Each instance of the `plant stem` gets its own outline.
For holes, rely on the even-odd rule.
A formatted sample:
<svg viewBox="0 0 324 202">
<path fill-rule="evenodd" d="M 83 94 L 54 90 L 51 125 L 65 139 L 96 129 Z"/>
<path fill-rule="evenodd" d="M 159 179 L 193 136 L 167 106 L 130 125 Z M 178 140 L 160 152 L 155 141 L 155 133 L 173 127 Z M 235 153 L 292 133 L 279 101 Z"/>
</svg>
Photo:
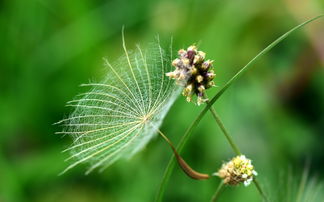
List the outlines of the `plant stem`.
<svg viewBox="0 0 324 202">
<path fill-rule="evenodd" d="M 189 138 L 192 132 L 212 105 L 216 102 L 225 91 L 231 86 L 233 82 L 237 80 L 244 72 L 248 70 L 251 66 L 258 58 L 266 53 L 292 33 L 307 24 L 320 18 L 324 16 L 324 15 L 320 15 L 316 17 L 315 17 L 296 26 L 287 32 L 282 35 L 264 49 L 251 60 L 231 78 L 218 92 L 211 100 L 195 119 L 187 129 L 181 139 L 177 147 L 177 151 L 181 154 L 182 149 Z M 157 194 L 156 201 L 161 201 L 165 190 L 166 185 L 170 177 L 175 165 L 175 159 L 173 155 L 169 161 L 165 171 Z"/>
<path fill-rule="evenodd" d="M 262 190 L 262 189 L 257 180 L 256 181 L 255 177 L 253 181 L 258 191 L 263 198 L 265 202 L 268 202 L 268 200 L 266 196 Z"/>
<path fill-rule="evenodd" d="M 171 158 L 169 161 L 166 169 L 163 175 L 162 181 L 159 187 L 159 189 L 155 199 L 156 202 L 158 202 L 162 201 L 163 195 L 165 191 L 166 185 L 170 177 L 175 165 L 175 157 L 173 154 Z M 208 109 L 206 107 L 196 118 L 187 129 L 185 132 L 185 135 L 182 136 L 180 141 L 176 149 L 178 152 L 180 154 L 185 144 L 188 140 L 190 136 L 189 135 L 198 124 Z"/>
<path fill-rule="evenodd" d="M 214 194 L 211 199 L 211 202 L 216 202 L 216 201 L 218 198 L 221 192 L 223 187 L 224 187 L 224 185 L 223 181 L 221 181 Z"/>
<path fill-rule="evenodd" d="M 234 142 L 234 141 L 226 129 L 219 116 L 213 107 L 210 107 L 209 109 L 211 113 L 221 130 L 224 134 L 226 138 L 233 150 L 236 154 L 237 155 L 241 155 L 241 153 L 239 149 L 235 143 Z"/>
<path fill-rule="evenodd" d="M 210 177 L 208 174 L 200 173 L 192 169 L 179 154 L 175 148 L 170 140 L 159 130 L 158 131 L 158 132 L 164 140 L 168 143 L 172 150 L 177 160 L 179 165 L 186 175 L 193 179 L 198 180 L 204 180 L 209 178 Z"/>
<path fill-rule="evenodd" d="M 210 110 L 218 125 L 224 134 L 232 148 L 237 155 L 241 155 L 241 153 L 239 149 L 226 129 L 219 116 L 213 107 L 211 107 Z M 258 182 L 254 178 L 254 183 L 261 196 L 262 196 L 265 201 L 267 201 L 267 199 Z"/>
<path fill-rule="evenodd" d="M 229 87 L 233 84 L 232 83 L 242 76 L 242 74 L 248 70 L 251 66 L 258 58 L 266 53 L 270 50 L 280 42 L 290 35 L 290 34 L 307 24 L 311 22 L 324 16 L 324 14 L 323 14 L 309 20 L 302 23 L 296 26 L 281 36 L 269 45 L 259 53 L 251 60 L 241 69 L 226 83 L 210 101 L 210 105 L 205 106 L 208 107 L 209 107 L 215 103 L 218 99 L 227 89 Z"/>
</svg>

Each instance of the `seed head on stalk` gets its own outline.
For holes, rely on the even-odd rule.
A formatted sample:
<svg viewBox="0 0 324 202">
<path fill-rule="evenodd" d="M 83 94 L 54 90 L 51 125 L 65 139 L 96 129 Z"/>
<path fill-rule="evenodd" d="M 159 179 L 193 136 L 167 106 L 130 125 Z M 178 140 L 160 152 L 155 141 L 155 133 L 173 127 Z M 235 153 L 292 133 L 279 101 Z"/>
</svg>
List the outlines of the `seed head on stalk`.
<svg viewBox="0 0 324 202">
<path fill-rule="evenodd" d="M 243 182 L 245 186 L 247 186 L 252 182 L 253 178 L 253 176 L 257 176 L 257 172 L 255 171 L 250 159 L 247 158 L 243 155 L 242 155 L 234 157 L 231 161 L 223 164 L 220 170 L 216 173 L 214 175 L 218 176 L 223 179 L 224 183 L 224 184 L 233 185 L 237 185 L 242 182 Z"/>
<path fill-rule="evenodd" d="M 178 85 L 184 86 L 183 92 L 182 90 L 182 95 L 187 97 L 187 101 L 191 103 L 193 95 L 197 95 L 197 104 L 199 105 L 207 101 L 205 93 L 206 90 L 214 86 L 215 86 L 213 79 L 215 78 L 215 74 L 212 69 L 212 65 L 213 61 L 211 60 L 205 60 L 206 55 L 203 51 L 198 51 L 196 46 L 192 45 L 187 48 L 187 50 L 182 49 L 178 51 L 178 58 L 173 60 L 172 64 L 176 69 L 173 71 L 166 74 L 169 77 L 176 80 Z"/>
</svg>

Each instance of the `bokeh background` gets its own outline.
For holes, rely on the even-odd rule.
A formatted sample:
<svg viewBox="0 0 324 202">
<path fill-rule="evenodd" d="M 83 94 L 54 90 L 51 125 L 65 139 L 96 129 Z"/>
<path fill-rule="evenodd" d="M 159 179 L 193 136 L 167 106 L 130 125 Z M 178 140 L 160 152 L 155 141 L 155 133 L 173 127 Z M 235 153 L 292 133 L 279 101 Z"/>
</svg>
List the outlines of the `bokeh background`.
<svg viewBox="0 0 324 202">
<path fill-rule="evenodd" d="M 62 150 L 71 143 L 71 138 L 53 134 L 61 128 L 52 124 L 67 115 L 71 109 L 65 107 L 65 103 L 84 90 L 78 86 L 91 80 L 100 80 L 104 73 L 102 56 L 113 60 L 122 54 L 121 29 L 124 24 L 128 47 L 132 49 L 139 42 L 143 48 L 159 34 L 162 41 L 167 41 L 173 36 L 175 49 L 184 48 L 195 42 L 207 54 L 207 58 L 215 59 L 216 83 L 221 86 L 263 48 L 292 27 L 324 11 L 324 2 L 320 0 L 238 0 L 232 1 L 210 0 L 177 0 L 162 1 L 140 0 L 136 1 L 116 0 L 107 1 L 91 0 L 49 1 L 45 0 L 11 1 L 0 1 L 0 202 L 28 201 L 39 202 L 94 202 L 107 201 L 122 202 L 153 201 L 167 163 L 172 153 L 162 138 L 157 137 L 141 152 L 128 161 L 119 161 L 102 173 L 95 172 L 88 176 L 84 175 L 85 167 L 80 166 L 61 176 L 57 175 L 68 165 L 64 160 L 68 154 L 61 154 Z M 243 152 L 252 159 L 260 176 L 259 181 L 267 192 L 281 193 L 280 184 L 298 184 L 306 165 L 309 169 L 309 175 L 321 183 L 324 179 L 324 20 L 321 19 L 293 34 L 263 57 L 237 82 L 224 94 L 214 106 Z M 216 171 L 224 161 L 230 159 L 234 154 L 211 116 L 207 114 L 192 135 L 183 152 L 183 157 L 198 171 L 210 173 Z M 187 178 L 177 166 L 172 175 L 165 194 L 165 201 L 209 201 L 220 180 L 215 178 L 207 181 L 194 181 Z M 187 103 L 180 96 L 167 115 L 161 129 L 176 144 L 186 129 L 202 108 Z M 225 189 L 219 201 L 261 201 L 254 185 Z M 214 95 L 219 88 L 214 88 L 208 95 Z"/>
</svg>

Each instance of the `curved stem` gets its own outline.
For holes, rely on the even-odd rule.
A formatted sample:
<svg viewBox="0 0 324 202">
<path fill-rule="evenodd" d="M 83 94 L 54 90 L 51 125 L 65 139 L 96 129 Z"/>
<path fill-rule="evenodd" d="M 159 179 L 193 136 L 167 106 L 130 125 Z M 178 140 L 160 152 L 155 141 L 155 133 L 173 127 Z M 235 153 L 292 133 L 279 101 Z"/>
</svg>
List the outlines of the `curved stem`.
<svg viewBox="0 0 324 202">
<path fill-rule="evenodd" d="M 170 140 L 159 130 L 158 131 L 158 132 L 161 136 L 169 145 L 173 151 L 174 154 L 181 168 L 187 175 L 188 176 L 193 179 L 197 180 L 201 180 L 208 179 L 210 176 L 207 174 L 200 173 L 192 169 L 178 153 L 177 151 Z"/>
<path fill-rule="evenodd" d="M 175 157 L 176 156 L 172 155 L 171 159 L 170 159 L 163 175 L 162 181 L 159 187 L 159 189 L 155 199 L 155 201 L 159 202 L 162 201 L 163 195 L 165 191 L 166 185 L 170 177 L 175 165 Z M 206 108 L 196 117 L 196 118 L 187 129 L 184 135 L 182 136 L 180 141 L 176 149 L 180 154 L 182 150 L 182 149 L 189 138 L 191 133 L 193 130 L 198 124 L 206 112 L 208 110 Z M 203 113 L 202 113 L 204 110 L 205 112 Z"/>
<path fill-rule="evenodd" d="M 211 199 L 211 202 L 216 202 L 216 201 L 218 198 L 224 186 L 224 185 L 223 181 L 221 181 L 214 194 Z"/>
<path fill-rule="evenodd" d="M 281 36 L 269 45 L 258 54 L 251 60 L 240 70 L 225 84 L 211 100 L 195 119 L 187 129 L 181 139 L 177 147 L 177 151 L 180 153 L 185 144 L 189 138 L 192 132 L 198 124 L 209 109 L 232 84 L 235 81 L 246 71 L 251 67 L 251 66 L 258 58 L 266 53 L 292 33 L 297 30 L 309 23 L 320 18 L 324 16 L 324 15 L 320 15 L 316 17 L 315 17 L 296 26 Z M 174 156 L 172 156 L 168 163 L 168 164 L 164 173 L 163 178 L 161 183 L 157 194 L 156 201 L 161 201 L 165 190 L 165 187 L 171 175 L 172 171 L 174 168 L 175 160 Z"/>
</svg>

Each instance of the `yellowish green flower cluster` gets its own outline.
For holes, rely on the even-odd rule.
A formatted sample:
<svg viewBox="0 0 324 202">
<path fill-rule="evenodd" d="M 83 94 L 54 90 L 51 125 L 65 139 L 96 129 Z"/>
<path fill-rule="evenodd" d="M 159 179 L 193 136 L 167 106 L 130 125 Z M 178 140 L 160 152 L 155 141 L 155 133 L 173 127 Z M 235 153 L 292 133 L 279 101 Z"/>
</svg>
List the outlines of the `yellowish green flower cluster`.
<svg viewBox="0 0 324 202">
<path fill-rule="evenodd" d="M 203 51 L 198 51 L 196 46 L 192 45 L 187 48 L 187 50 L 182 49 L 178 51 L 179 58 L 173 60 L 172 65 L 176 68 L 175 71 L 166 74 L 169 78 L 176 79 L 177 84 L 184 86 L 184 90 L 183 90 L 182 94 L 187 97 L 188 102 L 192 101 L 192 96 L 197 94 L 197 104 L 200 105 L 208 100 L 205 94 L 205 90 L 213 86 L 215 86 L 213 81 L 215 74 L 213 70 L 211 70 L 213 61 L 209 60 L 204 61 L 206 55 Z"/>
<path fill-rule="evenodd" d="M 248 186 L 253 180 L 253 176 L 257 176 L 257 172 L 254 170 L 254 166 L 251 164 L 251 160 L 242 155 L 234 157 L 231 161 L 223 164 L 221 169 L 216 173 L 214 175 L 218 176 L 223 179 L 224 184 L 232 185 L 236 185 L 242 182 L 243 182 L 245 186 Z"/>
</svg>

